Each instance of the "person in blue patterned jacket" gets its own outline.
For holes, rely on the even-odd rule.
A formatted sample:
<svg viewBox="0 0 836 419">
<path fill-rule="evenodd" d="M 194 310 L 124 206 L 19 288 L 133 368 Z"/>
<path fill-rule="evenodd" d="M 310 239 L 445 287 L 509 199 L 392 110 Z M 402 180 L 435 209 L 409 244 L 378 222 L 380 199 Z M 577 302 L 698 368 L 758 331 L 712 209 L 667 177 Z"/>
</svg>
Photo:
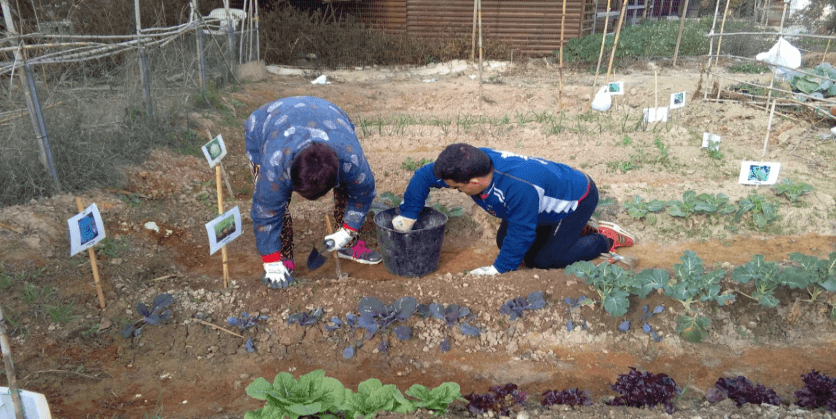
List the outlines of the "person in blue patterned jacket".
<svg viewBox="0 0 836 419">
<path fill-rule="evenodd" d="M 365 247 L 365 242 L 356 238 L 376 195 L 374 176 L 355 133 L 355 127 L 345 112 L 332 103 L 317 97 L 301 96 L 284 98 L 261 106 L 245 121 L 246 150 L 251 164 L 255 186 L 251 214 L 257 247 L 264 263 L 263 283 L 271 288 L 284 288 L 295 282 L 293 275 L 293 230 L 292 219 L 288 208 L 294 191 L 307 200 L 317 200 L 333 189 L 335 202 L 334 215 L 340 230 L 324 238 L 334 241 L 338 256 L 367 264 L 379 263 L 383 258 L 380 254 Z"/>
<path fill-rule="evenodd" d="M 470 196 L 476 204 L 492 215 L 502 219 L 496 239 L 500 251 L 493 264 L 470 271 L 474 275 L 494 275 L 516 270 L 523 263 L 530 268 L 549 269 L 562 268 L 578 261 L 595 259 L 603 253 L 614 251 L 617 247 L 632 246 L 635 241 L 634 237 L 615 224 L 602 222 L 591 228 L 588 224 L 598 202 L 598 190 L 592 178 L 569 166 L 538 158 L 485 148 L 479 148 L 463 143 L 455 143 L 445 148 L 434 163 L 428 164 L 416 171 L 409 184 L 399 209 L 400 214 L 393 218 L 393 227 L 400 231 L 410 231 L 422 209 L 430 188 L 454 188 Z"/>
</svg>

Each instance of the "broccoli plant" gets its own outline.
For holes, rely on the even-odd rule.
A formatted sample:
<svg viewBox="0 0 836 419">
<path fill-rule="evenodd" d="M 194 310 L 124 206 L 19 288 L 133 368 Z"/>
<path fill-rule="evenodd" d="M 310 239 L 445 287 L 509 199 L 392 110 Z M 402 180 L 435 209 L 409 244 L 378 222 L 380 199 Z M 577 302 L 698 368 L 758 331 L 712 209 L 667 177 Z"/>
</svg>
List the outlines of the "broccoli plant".
<svg viewBox="0 0 836 419">
<path fill-rule="evenodd" d="M 742 284 L 747 284 L 752 281 L 754 285 L 754 290 L 751 296 L 741 292 L 741 294 L 756 301 L 766 308 L 775 308 L 780 302 L 774 294 L 776 289 L 781 286 L 788 286 L 789 284 L 776 263 L 765 261 L 763 255 L 754 255 L 750 261 L 745 265 L 737 267 L 732 270 L 731 279 Z"/>
<path fill-rule="evenodd" d="M 752 215 L 752 222 L 756 228 L 761 229 L 779 218 L 778 215 L 779 204 L 767 201 L 765 197 L 754 191 L 746 197 L 738 201 L 738 208 L 733 219 L 734 222 L 739 222 L 745 214 L 751 211 Z"/>
<path fill-rule="evenodd" d="M 790 178 L 784 178 L 781 182 L 772 186 L 772 189 L 775 195 L 783 195 L 792 203 L 796 203 L 801 195 L 815 191 L 812 185 L 805 183 L 794 183 Z"/>
<path fill-rule="evenodd" d="M 819 259 L 814 256 L 802 254 L 798 252 L 790 253 L 790 259 L 799 264 L 799 267 L 789 267 L 784 270 L 784 274 L 787 282 L 791 288 L 802 288 L 806 290 L 810 296 L 810 302 L 816 302 L 819 295 L 825 291 L 832 293 L 836 293 L 836 252 L 830 253 L 827 259 Z M 831 311 L 830 315 L 831 319 L 836 320 L 836 304 L 830 303 L 831 307 Z"/>
<path fill-rule="evenodd" d="M 592 285 L 599 295 L 604 310 L 613 316 L 621 316 L 627 313 L 629 306 L 628 296 L 632 294 L 644 299 L 650 291 L 661 285 L 653 275 L 634 275 L 632 271 L 627 271 L 616 265 L 606 262 L 596 265 L 588 261 L 580 261 L 566 267 L 566 273 L 574 275 L 585 280 L 587 284 Z"/>
<path fill-rule="evenodd" d="M 142 318 L 125 326 L 120 332 L 124 338 L 128 338 L 132 336 L 140 336 L 143 325 L 160 325 L 169 320 L 172 312 L 165 309 L 175 302 L 171 294 L 159 294 L 154 299 L 150 308 L 141 302 L 137 303 L 136 308 L 137 313 L 143 316 Z"/>
<path fill-rule="evenodd" d="M 635 195 L 632 201 L 626 202 L 624 206 L 631 218 L 636 219 L 636 220 L 645 219 L 652 224 L 656 221 L 655 215 L 648 213 L 655 213 L 664 210 L 668 203 L 665 201 L 654 199 L 650 201 L 644 201 L 642 197 Z"/>
<path fill-rule="evenodd" d="M 542 291 L 533 291 L 527 298 L 522 296 L 506 301 L 501 307 L 499 311 L 503 314 L 507 314 L 510 316 L 510 320 L 513 321 L 522 316 L 525 310 L 532 310 L 544 308 L 546 304 Z"/>
<path fill-rule="evenodd" d="M 694 214 L 704 214 L 709 215 L 716 214 L 727 215 L 735 212 L 738 208 L 733 204 L 729 203 L 729 199 L 726 195 L 719 193 L 715 195 L 704 193 L 698 195 L 695 191 L 690 190 L 683 193 L 683 197 L 682 201 L 670 201 L 667 211 L 670 216 L 686 218 Z"/>
<path fill-rule="evenodd" d="M 681 303 L 685 309 L 685 313 L 676 319 L 676 331 L 689 341 L 694 343 L 702 341 L 707 336 L 707 330 L 710 326 L 710 320 L 691 305 L 696 302 L 714 301 L 722 306 L 732 303 L 735 299 L 734 292 L 721 292 L 720 282 L 725 275 L 724 269 L 704 272 L 703 261 L 694 252 L 686 250 L 680 259 L 683 263 L 674 265 L 675 278 L 667 282 L 663 288 L 665 294 Z"/>
</svg>

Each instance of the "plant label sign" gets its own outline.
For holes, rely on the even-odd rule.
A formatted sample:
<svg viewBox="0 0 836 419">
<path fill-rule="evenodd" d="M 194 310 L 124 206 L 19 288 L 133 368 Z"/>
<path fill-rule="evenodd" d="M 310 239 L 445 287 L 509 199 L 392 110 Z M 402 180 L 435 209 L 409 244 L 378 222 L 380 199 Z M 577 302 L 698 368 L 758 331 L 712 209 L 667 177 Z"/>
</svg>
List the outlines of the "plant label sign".
<svg viewBox="0 0 836 419">
<path fill-rule="evenodd" d="M 225 156 L 227 152 L 222 136 L 219 134 L 217 137 L 202 146 L 202 150 L 209 164 L 210 168 L 214 168 Z"/>
<path fill-rule="evenodd" d="M 51 412 L 46 397 L 42 394 L 24 390 L 18 390 L 25 418 L 51 418 Z M 9 387 L 0 387 L 0 418 L 12 418 L 16 417 Z"/>
<path fill-rule="evenodd" d="M 686 91 L 671 94 L 670 103 L 670 109 L 675 109 L 684 107 L 685 105 Z"/>
<path fill-rule="evenodd" d="M 711 134 L 707 132 L 704 132 L 703 137 L 702 144 L 702 148 L 707 148 L 712 151 L 718 151 L 720 145 L 721 139 L 721 135 Z"/>
<path fill-rule="evenodd" d="M 68 224 L 70 236 L 70 257 L 93 246 L 100 241 L 105 238 L 105 231 L 101 216 L 95 203 L 89 206 L 82 212 L 68 219 Z"/>
<path fill-rule="evenodd" d="M 780 170 L 781 163 L 777 162 L 763 162 L 743 161 L 741 165 L 741 169 L 739 177 L 739 183 L 743 185 L 771 185 L 776 183 Z"/>
<path fill-rule="evenodd" d="M 659 108 L 644 108 L 643 113 L 643 117 L 645 122 L 666 122 L 668 119 L 668 107 L 661 107 Z"/>
<path fill-rule="evenodd" d="M 622 81 L 618 81 L 614 82 L 609 82 L 607 92 L 611 95 L 624 95 L 624 82 Z"/>
<path fill-rule="evenodd" d="M 242 231 L 242 225 L 240 212 L 237 206 L 220 215 L 216 218 L 205 225 L 209 239 L 210 249 L 210 255 L 215 253 L 219 249 L 223 247 L 241 235 Z"/>
</svg>

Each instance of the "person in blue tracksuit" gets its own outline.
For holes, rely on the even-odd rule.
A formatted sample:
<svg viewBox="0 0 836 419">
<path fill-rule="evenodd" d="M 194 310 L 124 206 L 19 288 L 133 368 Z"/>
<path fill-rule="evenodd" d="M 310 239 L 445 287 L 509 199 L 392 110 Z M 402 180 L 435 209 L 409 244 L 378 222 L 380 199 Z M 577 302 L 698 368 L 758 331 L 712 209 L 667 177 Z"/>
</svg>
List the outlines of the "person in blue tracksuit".
<svg viewBox="0 0 836 419">
<path fill-rule="evenodd" d="M 246 151 L 250 161 L 255 185 L 251 213 L 257 248 L 264 264 L 263 283 L 272 288 L 284 288 L 293 283 L 293 229 L 289 206 L 292 192 L 296 192 L 304 198 L 310 200 L 318 199 L 333 189 L 335 202 L 334 215 L 340 230 L 324 238 L 334 240 L 339 256 L 367 264 L 379 263 L 382 259 L 379 253 L 366 248 L 363 240 L 357 240 L 357 233 L 365 221 L 367 213 L 376 194 L 374 177 L 355 133 L 355 126 L 344 112 L 332 103 L 317 97 L 302 96 L 285 98 L 260 106 L 245 122 Z"/>
<path fill-rule="evenodd" d="M 598 190 L 592 179 L 587 175 L 569 166 L 539 158 L 523 156 L 508 152 L 476 147 L 461 142 L 445 147 L 434 163 L 428 164 L 416 171 L 409 184 L 399 209 L 400 214 L 393 218 L 393 227 L 400 231 L 409 231 L 418 217 L 431 188 L 454 188 L 470 196 L 476 204 L 492 215 L 502 219 L 496 239 L 500 251 L 492 265 L 474 269 L 469 273 L 479 275 L 493 275 L 516 270 L 523 262 L 527 267 L 545 269 L 562 268 L 577 261 L 594 259 L 619 247 L 633 245 L 634 237 L 615 224 L 609 223 L 593 228 L 586 227 L 598 203 Z"/>
</svg>

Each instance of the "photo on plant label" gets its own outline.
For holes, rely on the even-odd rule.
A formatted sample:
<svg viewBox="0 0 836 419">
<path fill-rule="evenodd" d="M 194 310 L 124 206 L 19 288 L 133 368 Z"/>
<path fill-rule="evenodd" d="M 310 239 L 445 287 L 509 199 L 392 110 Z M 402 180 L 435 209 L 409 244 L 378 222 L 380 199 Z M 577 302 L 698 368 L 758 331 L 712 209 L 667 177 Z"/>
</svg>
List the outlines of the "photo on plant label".
<svg viewBox="0 0 836 419">
<path fill-rule="evenodd" d="M 768 185 L 776 183 L 780 170 L 780 163 L 776 162 L 758 162 L 744 161 L 741 165 L 741 169 L 739 177 L 739 183 L 746 185 Z"/>
<path fill-rule="evenodd" d="M 670 104 L 670 108 L 673 109 L 684 107 L 685 103 L 685 98 L 686 92 L 680 92 L 671 94 Z"/>
<path fill-rule="evenodd" d="M 241 215 L 237 206 L 219 216 L 206 224 L 206 228 L 210 246 L 210 254 L 214 254 L 219 249 L 223 247 L 241 235 L 242 231 Z"/>
<path fill-rule="evenodd" d="M 227 153 L 227 150 L 221 134 L 216 137 L 201 148 L 209 164 L 210 168 L 212 168 L 220 162 Z"/>
<path fill-rule="evenodd" d="M 702 144 L 702 148 L 707 148 L 712 151 L 718 151 L 721 140 L 721 136 L 716 134 L 711 134 L 707 132 L 704 132 L 703 137 Z"/>
<path fill-rule="evenodd" d="M 612 95 L 623 95 L 624 93 L 624 82 L 622 81 L 618 81 L 614 82 L 610 82 L 608 85 L 608 90 L 606 91 Z"/>
<path fill-rule="evenodd" d="M 86 250 L 105 238 L 105 232 L 101 216 L 95 203 L 82 212 L 74 216 L 68 220 L 68 224 L 70 235 L 70 255 L 72 256 L 81 251 Z"/>
</svg>

